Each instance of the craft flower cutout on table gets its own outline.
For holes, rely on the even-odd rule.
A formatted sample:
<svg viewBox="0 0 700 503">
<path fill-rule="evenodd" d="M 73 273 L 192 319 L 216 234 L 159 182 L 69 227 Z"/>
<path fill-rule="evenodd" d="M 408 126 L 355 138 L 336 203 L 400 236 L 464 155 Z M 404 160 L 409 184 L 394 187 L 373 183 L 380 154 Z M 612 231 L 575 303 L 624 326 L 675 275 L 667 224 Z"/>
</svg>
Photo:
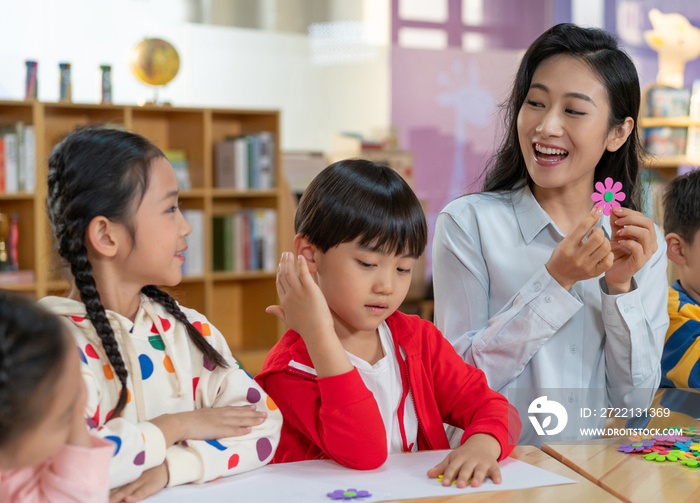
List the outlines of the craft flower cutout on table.
<svg viewBox="0 0 700 503">
<path fill-rule="evenodd" d="M 618 450 L 619 452 L 630 453 L 637 452 L 641 452 L 646 449 L 648 449 L 653 446 L 655 442 L 650 439 L 645 439 L 639 442 L 627 444 L 622 445 Z"/>
<path fill-rule="evenodd" d="M 364 490 L 359 490 L 350 488 L 346 491 L 339 489 L 327 494 L 328 497 L 337 500 L 347 500 L 351 499 L 360 498 L 370 497 L 371 495 L 368 491 Z"/>
<path fill-rule="evenodd" d="M 594 185 L 597 191 L 592 194 L 591 199 L 596 202 L 595 207 L 603 207 L 603 211 L 604 215 L 609 216 L 611 213 L 613 208 L 620 207 L 620 202 L 625 200 L 626 196 L 622 190 L 622 182 L 614 182 L 611 177 L 606 178 L 604 183 L 598 182 Z"/>
</svg>

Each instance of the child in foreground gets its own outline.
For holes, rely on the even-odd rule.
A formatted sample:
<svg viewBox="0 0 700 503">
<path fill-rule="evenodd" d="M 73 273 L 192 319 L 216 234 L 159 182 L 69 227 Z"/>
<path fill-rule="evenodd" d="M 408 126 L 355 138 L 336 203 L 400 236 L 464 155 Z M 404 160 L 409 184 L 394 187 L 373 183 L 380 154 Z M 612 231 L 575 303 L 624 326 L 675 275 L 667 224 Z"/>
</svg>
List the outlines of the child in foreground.
<svg viewBox="0 0 700 503">
<path fill-rule="evenodd" d="M 445 460 L 427 472 L 430 478 L 443 474 L 443 486 L 457 480 L 458 487 L 466 487 L 469 478 L 476 488 L 487 475 L 500 484 L 498 461 L 507 457 L 520 433 L 520 423 L 515 413 L 511 415 L 509 443 L 509 404 L 505 398 L 489 388 L 483 373 L 464 363 L 432 323 L 396 311 L 407 294 L 415 261 L 424 251 L 427 240 L 427 226 L 420 203 L 405 181 L 392 169 L 363 160 L 347 160 L 333 164 L 320 173 L 305 191 L 295 217 L 294 255 L 283 253 L 276 281 L 281 304 L 267 309 L 291 327 L 269 354 L 257 380 L 279 406 L 285 418 L 280 443 L 273 462 L 288 462 L 328 457 L 345 466 L 357 469 L 374 469 L 383 464 L 389 453 L 450 448 L 442 422 L 464 428 L 461 446 L 447 454 Z"/>
<path fill-rule="evenodd" d="M 48 202 L 49 217 L 60 256 L 68 263 L 75 284 L 68 298 L 46 297 L 40 303 L 64 319 L 81 351 L 83 377 L 87 385 L 86 417 L 93 432 L 117 445 L 110 469 L 111 502 L 135 502 L 170 486 L 194 482 L 199 483 L 257 468 L 269 462 L 278 442 L 282 420 L 280 412 L 232 356 L 223 335 L 200 313 L 181 306 L 157 285 L 174 286 L 180 283 L 187 235 L 192 231 L 179 209 L 177 181 L 172 167 L 158 148 L 139 135 L 110 129 L 92 128 L 75 131 L 54 148 L 49 159 Z"/>
<path fill-rule="evenodd" d="M 106 501 L 108 494 L 108 469 L 115 446 L 111 443 L 89 434 L 83 417 L 86 395 L 80 371 L 79 355 L 72 340 L 56 318 L 39 309 L 28 300 L 0 290 L 0 501 L 7 503 L 27 503 L 62 502 L 89 503 Z"/>
<path fill-rule="evenodd" d="M 661 362 L 662 370 L 661 387 L 692 388 L 700 388 L 700 299 L 700 169 L 676 178 L 670 183 L 664 198 L 664 230 L 666 234 L 667 252 L 668 259 L 677 264 L 679 278 L 669 289 L 668 309 L 670 318 L 670 325 L 667 333 Z"/>
</svg>

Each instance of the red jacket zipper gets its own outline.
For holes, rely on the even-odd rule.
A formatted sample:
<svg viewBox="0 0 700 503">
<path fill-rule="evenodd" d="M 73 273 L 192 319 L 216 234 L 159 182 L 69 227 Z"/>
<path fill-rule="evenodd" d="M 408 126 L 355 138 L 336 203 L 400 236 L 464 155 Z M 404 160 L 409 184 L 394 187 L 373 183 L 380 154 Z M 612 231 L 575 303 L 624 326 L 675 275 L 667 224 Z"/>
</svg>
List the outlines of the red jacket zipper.
<svg viewBox="0 0 700 503">
<path fill-rule="evenodd" d="M 423 435 L 429 450 L 433 450 L 432 446 L 429 440 L 426 432 L 420 419 L 416 405 L 415 396 L 413 400 L 414 405 L 414 409 L 418 425 Z M 406 377 L 406 381 L 410 392 L 410 379 L 407 361 L 402 359 L 404 362 L 404 366 Z M 405 400 L 404 402 L 404 408 L 405 406 Z"/>
</svg>

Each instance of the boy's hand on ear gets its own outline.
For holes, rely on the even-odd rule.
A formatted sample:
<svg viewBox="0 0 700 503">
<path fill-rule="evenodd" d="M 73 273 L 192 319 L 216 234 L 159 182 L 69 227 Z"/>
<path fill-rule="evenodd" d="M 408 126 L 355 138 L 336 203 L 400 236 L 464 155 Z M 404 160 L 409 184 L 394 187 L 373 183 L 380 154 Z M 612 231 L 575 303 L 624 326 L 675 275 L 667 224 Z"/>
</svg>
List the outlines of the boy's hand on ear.
<svg viewBox="0 0 700 503">
<path fill-rule="evenodd" d="M 648 261 L 658 249 L 655 227 L 652 220 L 641 213 L 627 208 L 614 208 L 610 218 L 611 230 L 611 243 L 614 260 L 611 268 L 606 271 L 605 277 L 608 288 L 608 293 L 612 295 L 629 292 L 631 288 L 631 279 Z"/>
<path fill-rule="evenodd" d="M 277 274 L 276 288 L 281 301 L 281 306 L 269 306 L 266 310 L 268 314 L 273 314 L 282 320 L 291 328 L 300 334 L 305 341 L 310 337 L 312 338 L 317 334 L 329 331 L 334 332 L 334 322 L 329 308 L 323 293 L 310 274 L 306 260 L 303 256 L 299 256 L 297 265 L 292 253 L 286 252 L 282 255 Z"/>
<path fill-rule="evenodd" d="M 428 478 L 435 478 L 443 474 L 442 486 L 450 486 L 455 479 L 458 488 L 466 488 L 469 483 L 473 487 L 479 487 L 487 475 L 496 484 L 500 484 L 502 480 L 497 460 L 501 452 L 500 444 L 492 435 L 478 433 L 471 436 L 459 447 L 451 451 L 442 462 L 427 472 Z"/>
<path fill-rule="evenodd" d="M 278 269 L 276 286 L 281 302 L 281 306 L 270 306 L 265 310 L 270 314 L 274 314 L 300 335 L 304 341 L 310 357 L 319 378 L 339 375 L 352 371 L 354 367 L 347 356 L 335 330 L 334 321 L 329 307 L 323 293 L 312 277 L 305 258 L 300 254 L 297 268 L 292 253 L 284 252 Z"/>
</svg>

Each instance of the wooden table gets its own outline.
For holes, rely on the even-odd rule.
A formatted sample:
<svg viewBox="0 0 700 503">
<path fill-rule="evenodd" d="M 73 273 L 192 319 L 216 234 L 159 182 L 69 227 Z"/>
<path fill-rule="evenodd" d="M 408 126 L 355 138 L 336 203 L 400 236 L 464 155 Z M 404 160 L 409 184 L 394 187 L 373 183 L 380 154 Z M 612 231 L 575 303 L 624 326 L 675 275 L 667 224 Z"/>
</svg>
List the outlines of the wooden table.
<svg viewBox="0 0 700 503">
<path fill-rule="evenodd" d="M 542 444 L 542 450 L 571 468 L 625 502 L 671 502 L 676 503 L 700 501 L 700 469 L 688 467 L 668 462 L 660 463 L 647 461 L 639 454 L 628 454 L 617 452 L 618 446 L 630 442 L 627 437 L 577 442 L 555 442 Z"/>
<path fill-rule="evenodd" d="M 619 500 L 578 473 L 533 446 L 520 446 L 515 448 L 511 456 L 524 462 L 577 481 L 577 484 L 571 484 L 507 491 L 478 493 L 469 495 L 459 495 L 447 497 L 438 497 L 409 500 L 400 500 L 395 503 L 468 503 L 492 501 L 501 502 L 519 502 L 528 501 L 565 503 L 570 502 L 579 502 L 588 500 L 597 503 L 615 502 L 619 503 Z"/>
</svg>

